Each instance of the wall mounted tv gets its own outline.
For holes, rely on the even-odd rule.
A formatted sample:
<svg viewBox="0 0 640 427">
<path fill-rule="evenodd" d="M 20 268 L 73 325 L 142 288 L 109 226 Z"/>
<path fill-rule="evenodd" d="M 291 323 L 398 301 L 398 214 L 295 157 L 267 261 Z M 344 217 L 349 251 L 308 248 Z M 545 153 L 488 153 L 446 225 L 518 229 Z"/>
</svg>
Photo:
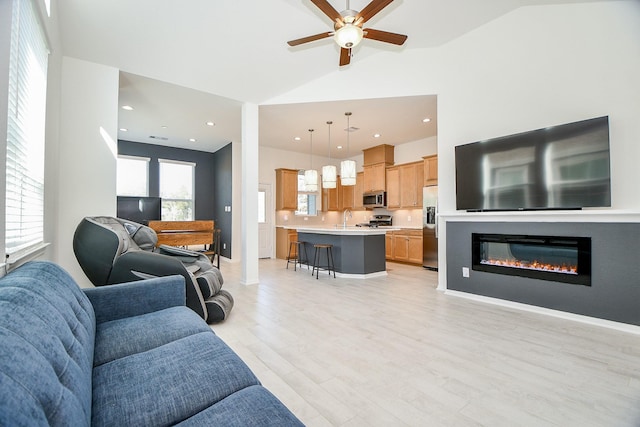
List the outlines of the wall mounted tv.
<svg viewBox="0 0 640 427">
<path fill-rule="evenodd" d="M 608 116 L 602 117 L 471 143 L 455 147 L 456 181 L 456 202 L 458 210 L 477 211 L 563 209 L 579 209 L 585 207 L 611 207 L 609 135 Z"/>
<path fill-rule="evenodd" d="M 124 196 L 117 196 L 117 217 L 146 225 L 152 220 L 161 220 L 161 207 L 162 201 L 160 197 L 146 197 Z"/>
</svg>

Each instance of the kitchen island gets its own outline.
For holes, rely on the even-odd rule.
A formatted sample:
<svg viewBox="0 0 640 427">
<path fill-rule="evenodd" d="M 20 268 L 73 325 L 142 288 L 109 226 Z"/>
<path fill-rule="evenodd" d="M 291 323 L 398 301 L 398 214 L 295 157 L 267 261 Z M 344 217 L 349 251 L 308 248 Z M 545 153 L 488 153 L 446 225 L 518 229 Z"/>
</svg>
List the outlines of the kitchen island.
<svg viewBox="0 0 640 427">
<path fill-rule="evenodd" d="M 379 228 L 356 227 L 346 226 L 348 227 L 338 226 L 334 227 L 295 227 L 298 234 L 298 241 L 304 242 L 306 251 L 312 266 L 314 255 L 313 245 L 319 243 L 333 245 L 333 257 L 336 274 L 343 277 L 366 278 L 386 275 L 385 246 L 385 236 L 387 229 Z M 326 266 L 326 254 L 322 251 L 320 257 L 320 265 Z"/>
</svg>

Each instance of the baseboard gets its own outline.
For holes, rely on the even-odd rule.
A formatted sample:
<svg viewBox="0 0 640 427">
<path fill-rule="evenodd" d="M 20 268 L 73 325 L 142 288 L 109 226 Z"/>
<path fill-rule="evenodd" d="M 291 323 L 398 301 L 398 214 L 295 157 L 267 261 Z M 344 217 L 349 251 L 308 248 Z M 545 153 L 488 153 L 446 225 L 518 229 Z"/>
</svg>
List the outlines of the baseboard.
<svg viewBox="0 0 640 427">
<path fill-rule="evenodd" d="M 505 300 L 452 290 L 446 290 L 444 295 L 459 297 L 481 302 L 545 315 L 578 322 L 633 334 L 640 335 L 640 326 L 633 325 L 582 315 L 571 313 Z"/>
</svg>

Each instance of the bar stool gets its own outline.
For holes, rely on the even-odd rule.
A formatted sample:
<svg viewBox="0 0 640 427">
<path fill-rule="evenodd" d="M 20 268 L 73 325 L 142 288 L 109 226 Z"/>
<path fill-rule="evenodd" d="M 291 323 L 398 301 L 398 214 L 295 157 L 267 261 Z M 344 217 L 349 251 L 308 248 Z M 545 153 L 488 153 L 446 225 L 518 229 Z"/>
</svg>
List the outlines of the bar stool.
<svg viewBox="0 0 640 427">
<path fill-rule="evenodd" d="M 288 269 L 289 263 L 292 262 L 294 263 L 294 271 L 298 270 L 297 269 L 297 264 L 301 264 L 299 265 L 302 266 L 301 253 L 301 249 L 304 250 L 304 261 L 307 265 L 307 269 L 309 265 L 308 255 L 307 255 L 305 242 L 301 241 L 291 241 L 290 243 L 289 252 L 287 258 L 287 264 L 286 268 Z"/>
<path fill-rule="evenodd" d="M 332 270 L 335 279 L 335 271 L 332 252 L 333 245 L 329 244 L 314 244 L 315 251 L 314 256 L 314 263 L 312 271 L 312 277 L 315 271 L 316 277 L 318 280 L 318 274 L 320 269 L 327 270 L 330 276 Z M 322 249 L 326 250 L 327 261 L 327 265 L 323 266 L 319 265 L 320 257 Z"/>
</svg>

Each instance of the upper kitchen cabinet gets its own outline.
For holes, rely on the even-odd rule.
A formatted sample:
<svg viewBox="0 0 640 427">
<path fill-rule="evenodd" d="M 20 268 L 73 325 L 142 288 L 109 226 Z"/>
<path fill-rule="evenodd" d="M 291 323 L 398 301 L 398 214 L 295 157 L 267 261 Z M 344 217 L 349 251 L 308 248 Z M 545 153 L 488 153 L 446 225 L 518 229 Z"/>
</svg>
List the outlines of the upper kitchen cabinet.
<svg viewBox="0 0 640 427">
<path fill-rule="evenodd" d="M 401 195 L 400 172 L 400 166 L 395 166 L 386 168 L 386 180 L 387 202 L 387 208 L 392 209 L 396 209 L 401 207 Z"/>
<path fill-rule="evenodd" d="M 343 200 L 343 193 L 342 195 L 343 188 L 340 182 L 340 175 L 337 176 L 336 188 L 322 188 L 322 195 L 323 199 L 322 208 L 323 211 L 338 211 L 342 210 Z"/>
<path fill-rule="evenodd" d="M 298 189 L 298 170 L 281 168 L 276 170 L 276 210 L 297 210 L 298 197 L 297 193 Z"/>
<path fill-rule="evenodd" d="M 423 157 L 424 161 L 424 181 L 423 186 L 432 186 L 438 184 L 438 168 L 437 155 L 431 155 Z"/>
<path fill-rule="evenodd" d="M 399 169 L 400 193 L 400 206 L 403 208 L 422 208 L 422 199 L 423 193 L 422 191 L 424 179 L 423 175 L 424 171 L 423 162 L 415 162 L 417 163 L 404 164 Z"/>
<path fill-rule="evenodd" d="M 394 164 L 394 146 L 384 144 L 363 150 L 364 155 L 363 170 L 363 193 L 375 191 L 386 191 L 386 167 Z"/>
<path fill-rule="evenodd" d="M 342 209 L 349 209 L 353 210 L 355 207 L 355 201 L 354 197 L 355 191 L 355 186 L 341 186 L 341 193 Z M 362 204 L 362 197 L 360 197 L 360 204 Z M 357 184 L 357 176 L 356 178 L 356 186 Z"/>
<path fill-rule="evenodd" d="M 364 208 L 363 204 L 364 182 L 364 172 L 358 172 L 356 178 L 356 183 L 353 189 L 353 210 L 363 210 Z"/>
<path fill-rule="evenodd" d="M 387 168 L 386 175 L 387 206 L 389 209 L 410 208 L 422 208 L 423 168 L 423 162 L 418 162 L 393 166 Z"/>
<path fill-rule="evenodd" d="M 364 185 L 363 189 L 364 193 L 375 191 L 386 191 L 386 163 L 379 163 L 372 165 L 365 165 L 363 168 L 363 181 Z"/>
<path fill-rule="evenodd" d="M 394 164 L 394 146 L 385 144 L 376 146 L 363 150 L 363 157 L 364 155 L 363 164 L 365 166 L 380 163 L 384 163 L 390 165 Z"/>
</svg>

